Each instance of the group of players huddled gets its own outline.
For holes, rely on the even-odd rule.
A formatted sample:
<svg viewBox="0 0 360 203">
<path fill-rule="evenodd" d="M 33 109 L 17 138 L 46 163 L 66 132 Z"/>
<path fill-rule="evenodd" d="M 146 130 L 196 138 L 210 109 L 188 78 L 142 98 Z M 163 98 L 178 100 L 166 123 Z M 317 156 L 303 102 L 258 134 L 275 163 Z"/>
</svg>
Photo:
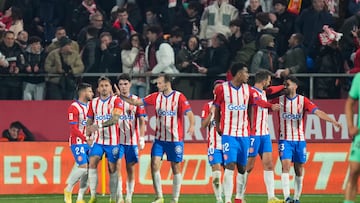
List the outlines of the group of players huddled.
<svg viewBox="0 0 360 203">
<path fill-rule="evenodd" d="M 261 70 L 255 74 L 255 85 L 251 86 L 247 84 L 249 77 L 247 66 L 241 64 L 234 64 L 231 68 L 232 81 L 218 80 L 214 82 L 214 100 L 204 105 L 202 113 L 202 126 L 208 130 L 208 159 L 212 169 L 212 183 L 217 203 L 223 203 L 222 193 L 226 203 L 231 203 L 233 188 L 234 169 L 237 168 L 235 203 L 245 203 L 244 196 L 248 175 L 254 166 L 255 159 L 258 154 L 261 156 L 264 169 L 264 179 L 269 203 L 291 202 L 299 203 L 303 184 L 303 167 L 306 160 L 306 145 L 304 131 L 304 111 L 310 112 L 340 128 L 340 124 L 330 117 L 307 98 L 296 93 L 299 83 L 296 77 L 290 76 L 284 79 L 284 85 L 276 86 L 271 86 L 272 73 L 265 70 Z M 151 151 L 151 173 L 156 196 L 153 203 L 164 203 L 162 191 L 160 169 L 163 154 L 167 154 L 167 160 L 170 161 L 173 174 L 173 192 L 171 203 L 177 203 L 179 199 L 182 178 L 180 165 L 183 159 L 184 145 L 183 139 L 184 135 L 183 118 L 185 114 L 189 120 L 189 126 L 186 133 L 193 134 L 195 121 L 190 105 L 186 98 L 182 93 L 172 89 L 171 82 L 172 78 L 168 75 L 159 75 L 157 79 L 158 92 L 152 93 L 144 98 L 140 98 L 130 93 L 131 79 L 128 74 L 121 74 L 118 83 L 114 85 L 115 93 L 113 93 L 111 81 L 105 77 L 100 77 L 98 81 L 98 89 L 99 97 L 93 98 L 94 94 L 90 84 L 80 84 L 78 88 L 78 99 L 70 105 L 68 114 L 71 131 L 70 140 L 71 149 L 78 167 L 74 167 L 70 175 L 67 186 L 64 190 L 65 202 L 70 203 L 74 185 L 80 180 L 80 186 L 77 203 L 85 202 L 82 197 L 89 186 L 91 195 L 89 203 L 96 203 L 97 173 L 97 166 L 104 152 L 108 161 L 110 181 L 110 203 L 131 203 L 134 190 L 135 180 L 134 175 L 135 165 L 138 161 L 138 150 L 144 149 L 145 143 L 144 135 L 146 114 L 144 106 L 149 105 L 155 105 L 156 124 L 155 137 Z M 282 167 L 281 181 L 283 190 L 284 200 L 276 198 L 274 190 L 274 178 L 272 154 L 272 145 L 268 127 L 268 120 L 269 110 L 275 111 L 273 115 L 278 117 L 279 125 L 278 149 Z M 124 201 L 122 189 L 121 159 L 125 155 L 127 176 L 126 183 L 126 196 Z M 295 175 L 294 197 L 290 197 L 290 187 L 289 172 L 292 161 L 294 163 Z M 284 94 L 268 102 L 267 95 L 274 94 L 282 91 Z"/>
</svg>

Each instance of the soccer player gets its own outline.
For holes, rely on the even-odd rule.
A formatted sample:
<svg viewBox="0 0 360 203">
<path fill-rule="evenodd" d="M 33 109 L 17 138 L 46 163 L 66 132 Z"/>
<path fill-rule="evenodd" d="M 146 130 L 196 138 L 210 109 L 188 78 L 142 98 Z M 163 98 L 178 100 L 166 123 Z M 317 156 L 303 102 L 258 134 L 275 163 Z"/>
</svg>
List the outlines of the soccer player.
<svg viewBox="0 0 360 203">
<path fill-rule="evenodd" d="M 201 116 L 202 120 L 201 126 L 207 129 L 208 145 L 208 160 L 210 165 L 212 169 L 212 184 L 217 203 L 221 203 L 223 202 L 221 194 L 222 191 L 221 186 L 221 174 L 223 163 L 223 157 L 222 148 L 221 137 L 216 130 L 214 116 L 215 107 L 213 105 L 213 101 L 211 101 L 206 103 L 203 107 Z M 214 83 L 214 91 L 216 87 L 226 81 L 223 80 L 216 80 Z"/>
<path fill-rule="evenodd" d="M 120 116 L 119 125 L 120 135 L 120 148 L 123 148 L 119 151 L 124 151 L 124 155 L 126 160 L 127 182 L 126 181 L 127 194 L 125 199 L 125 203 L 131 203 L 135 184 L 135 165 L 138 161 L 138 142 L 141 151 L 145 146 L 145 141 L 144 137 L 145 129 L 145 120 L 146 114 L 145 110 L 143 106 L 135 106 L 125 102 L 124 105 L 124 114 Z M 135 95 L 130 94 L 131 83 L 131 79 L 129 75 L 125 73 L 119 76 L 118 87 L 115 85 L 117 95 L 122 95 L 129 98 L 136 99 L 140 99 Z M 121 164 L 121 158 L 120 156 L 117 164 L 118 176 L 118 203 L 123 203 L 122 187 Z"/>
<path fill-rule="evenodd" d="M 68 109 L 68 119 L 70 126 L 70 131 L 69 144 L 77 166 L 72 169 L 66 188 L 64 190 L 64 197 L 65 203 L 72 203 L 72 191 L 75 184 L 80 180 L 80 186 L 76 203 L 86 203 L 83 199 L 84 194 L 88 186 L 87 182 L 88 178 L 88 156 L 87 154 L 90 148 L 88 144 L 92 144 L 91 143 L 90 137 L 86 136 L 85 130 L 86 128 L 86 121 L 88 109 L 88 102 L 93 98 L 94 94 L 91 85 L 86 83 L 81 83 L 78 87 L 77 94 L 78 92 L 78 99 L 71 104 Z"/>
<path fill-rule="evenodd" d="M 233 175 L 236 164 L 238 172 L 237 177 L 237 188 L 239 188 L 236 193 L 235 203 L 240 203 L 242 202 L 240 189 L 243 188 L 245 168 L 246 167 L 249 147 L 249 137 L 250 131 L 248 121 L 248 104 L 256 104 L 264 108 L 270 108 L 277 111 L 280 107 L 278 104 L 272 104 L 261 99 L 254 90 L 247 83 L 249 76 L 247 66 L 239 63 L 233 65 L 230 70 L 233 77 L 231 81 L 223 83 L 215 89 L 215 95 L 214 104 L 216 108 L 215 111 L 215 116 L 216 128 L 219 134 L 222 135 L 222 145 L 225 169 L 224 176 L 224 189 L 225 201 L 226 203 L 231 202 L 233 187 Z"/>
<path fill-rule="evenodd" d="M 173 174 L 173 195 L 171 203 L 177 203 L 180 195 L 181 181 L 181 171 L 180 164 L 183 159 L 183 144 L 184 146 L 183 137 L 184 139 L 183 119 L 184 113 L 188 117 L 190 125 L 187 131 L 191 136 L 194 131 L 194 116 L 188 101 L 182 93 L 172 89 L 171 84 L 171 77 L 168 75 L 162 74 L 157 77 L 157 84 L 158 92 L 153 93 L 140 100 L 131 99 L 124 96 L 121 96 L 123 100 L 137 106 L 146 105 L 155 105 L 156 123 L 155 140 L 152 146 L 151 157 L 151 168 L 153 184 L 156 194 L 156 198 L 153 203 L 164 203 L 161 182 L 160 168 L 162 157 L 165 152 L 167 156 L 167 160 L 171 162 L 171 166 Z"/>
<path fill-rule="evenodd" d="M 250 116 L 251 118 L 250 144 L 248 160 L 246 168 L 243 187 L 241 190 L 241 194 L 240 199 L 244 199 L 244 194 L 245 192 L 248 174 L 250 173 L 254 166 L 256 157 L 259 154 L 261 158 L 264 170 L 263 176 L 268 196 L 268 203 L 281 203 L 285 202 L 275 197 L 275 188 L 273 167 L 272 152 L 272 144 L 269 132 L 268 121 L 268 109 L 260 107 L 257 105 L 251 105 L 251 112 Z M 283 85 L 277 86 L 270 86 L 272 73 L 266 70 L 260 70 L 255 75 L 255 83 L 253 87 L 256 93 L 262 100 L 267 101 L 266 95 L 274 94 L 281 91 L 284 87 Z"/>
<path fill-rule="evenodd" d="M 325 112 L 321 110 L 312 102 L 306 97 L 296 93 L 300 81 L 295 77 L 290 75 L 284 80 L 285 94 L 273 100 L 274 103 L 280 103 L 281 107 L 278 113 L 280 124 L 280 132 L 278 149 L 280 158 L 282 165 L 282 172 L 281 179 L 284 197 L 286 203 L 292 202 L 299 203 L 303 185 L 303 172 L 304 164 L 306 161 L 306 145 L 304 129 L 304 115 L 305 111 L 311 112 L 320 118 L 331 123 L 336 127 L 341 128 L 341 124 L 328 116 Z M 292 161 L 294 163 L 295 177 L 294 196 L 293 200 L 290 195 L 289 172 Z"/>
<path fill-rule="evenodd" d="M 357 126 L 354 126 L 353 118 L 354 114 L 354 109 L 355 105 L 359 99 L 360 93 L 360 74 L 356 74 L 352 82 L 352 85 L 349 94 L 348 98 L 345 104 L 345 113 L 346 115 L 349 134 L 353 139 L 352 144 L 350 150 L 349 163 L 350 171 L 345 190 L 345 198 L 344 203 L 355 203 L 356 196 L 358 188 L 358 180 L 360 172 L 360 148 L 358 147 L 360 144 L 360 138 L 359 134 L 360 120 L 357 121 Z M 359 110 L 359 116 L 360 114 L 360 107 Z"/>
<path fill-rule="evenodd" d="M 89 203 L 93 203 L 96 202 L 97 174 L 97 165 L 105 152 L 108 162 L 110 176 L 110 203 L 115 203 L 117 190 L 118 176 L 116 170 L 116 165 L 118 158 L 122 156 L 123 152 L 119 147 L 120 141 L 118 122 L 120 117 L 123 113 L 123 102 L 118 96 L 112 96 L 112 87 L 110 79 L 106 77 L 100 77 L 98 81 L 98 89 L 100 96 L 90 101 L 87 121 L 88 129 L 93 132 L 94 140 L 93 146 L 92 146 L 90 151 L 89 172 L 89 180 L 91 196 Z"/>
</svg>

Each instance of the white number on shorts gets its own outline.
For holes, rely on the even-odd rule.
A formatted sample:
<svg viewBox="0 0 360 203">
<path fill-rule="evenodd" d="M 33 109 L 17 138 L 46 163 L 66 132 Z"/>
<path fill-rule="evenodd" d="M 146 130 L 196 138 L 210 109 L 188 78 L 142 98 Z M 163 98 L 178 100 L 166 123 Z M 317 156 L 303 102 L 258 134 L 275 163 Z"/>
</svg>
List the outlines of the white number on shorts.
<svg viewBox="0 0 360 203">
<path fill-rule="evenodd" d="M 283 151 L 285 148 L 284 144 L 280 144 L 279 147 L 280 151 Z"/>
<path fill-rule="evenodd" d="M 250 138 L 250 145 L 253 146 L 255 141 L 255 138 Z"/>
<path fill-rule="evenodd" d="M 214 154 L 214 150 L 216 150 L 212 147 L 208 148 L 208 153 L 210 154 Z"/>
<path fill-rule="evenodd" d="M 76 147 L 75 150 L 76 155 L 82 154 L 86 154 L 85 153 L 84 147 Z"/>
<path fill-rule="evenodd" d="M 223 143 L 223 152 L 229 151 L 229 143 L 225 143 L 224 145 Z"/>
</svg>

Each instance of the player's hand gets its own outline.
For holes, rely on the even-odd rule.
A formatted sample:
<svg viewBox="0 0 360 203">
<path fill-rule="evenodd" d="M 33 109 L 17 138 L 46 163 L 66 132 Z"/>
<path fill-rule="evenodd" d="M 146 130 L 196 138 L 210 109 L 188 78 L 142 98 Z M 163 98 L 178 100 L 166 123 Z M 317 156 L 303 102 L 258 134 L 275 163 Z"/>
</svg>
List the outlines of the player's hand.
<svg viewBox="0 0 360 203">
<path fill-rule="evenodd" d="M 359 130 L 356 126 L 353 126 L 349 127 L 349 134 L 351 138 L 357 135 L 359 131 Z"/>
<path fill-rule="evenodd" d="M 221 130 L 219 125 L 216 125 L 216 130 L 219 135 L 222 136 L 223 134 L 222 130 Z"/>
<path fill-rule="evenodd" d="M 86 142 L 87 140 L 87 144 L 90 146 L 92 146 L 92 145 L 94 141 L 93 136 L 88 136 Z"/>
<path fill-rule="evenodd" d="M 99 128 L 99 126 L 95 124 L 94 125 L 88 126 L 86 127 L 86 131 L 90 133 L 90 134 L 98 130 Z"/>
<path fill-rule="evenodd" d="M 145 140 L 144 136 L 140 136 L 139 139 L 139 149 L 142 150 L 144 149 L 145 145 Z"/>
<path fill-rule="evenodd" d="M 281 107 L 280 104 L 273 104 L 271 107 L 272 111 L 279 111 Z"/>
<path fill-rule="evenodd" d="M 118 86 L 115 84 L 114 83 L 115 95 L 120 96 L 122 96 L 120 94 L 120 90 Z"/>
<path fill-rule="evenodd" d="M 190 126 L 187 131 L 188 134 L 192 136 L 194 133 L 194 126 L 190 125 Z"/>
</svg>

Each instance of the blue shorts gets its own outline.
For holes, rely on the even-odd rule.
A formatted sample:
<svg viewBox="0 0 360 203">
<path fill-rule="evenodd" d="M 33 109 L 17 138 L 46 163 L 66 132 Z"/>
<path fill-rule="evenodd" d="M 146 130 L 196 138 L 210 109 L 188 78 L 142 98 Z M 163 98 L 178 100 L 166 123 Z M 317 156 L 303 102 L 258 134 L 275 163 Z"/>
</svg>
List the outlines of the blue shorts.
<svg viewBox="0 0 360 203">
<path fill-rule="evenodd" d="M 254 136 L 250 136 L 250 144 L 249 153 L 249 157 L 255 157 L 259 154 L 261 155 L 264 153 L 268 152 L 272 152 L 272 144 L 271 139 L 269 133 L 268 135 L 264 135 L 258 136 L 259 135 Z"/>
<path fill-rule="evenodd" d="M 218 149 L 210 148 L 208 150 L 208 159 L 210 166 L 212 166 L 216 164 L 220 164 L 223 165 L 223 154 L 222 150 Z"/>
<path fill-rule="evenodd" d="M 71 147 L 70 147 L 75 160 L 76 164 L 80 166 L 80 165 L 87 164 L 88 162 L 88 156 L 89 148 L 90 148 L 88 144 L 73 144 L 75 145 L 71 145 Z"/>
<path fill-rule="evenodd" d="M 179 163 L 177 162 L 182 162 L 183 158 L 184 142 L 170 142 L 162 141 L 155 139 L 155 140 L 152 146 L 151 154 L 152 158 L 154 156 L 158 156 L 162 158 L 164 153 L 166 153 L 167 157 L 168 162 L 169 161 Z"/>
<path fill-rule="evenodd" d="M 224 161 L 224 165 L 226 165 L 234 162 L 242 166 L 246 166 L 248 157 L 250 141 L 249 137 L 237 137 L 225 135 L 222 136 L 223 153 Z"/>
<path fill-rule="evenodd" d="M 280 160 L 289 159 L 291 159 L 292 162 L 297 163 L 305 163 L 306 161 L 307 156 L 306 147 L 306 142 L 304 141 L 294 141 L 280 140 L 279 143 L 278 148 L 279 152 Z"/>
<path fill-rule="evenodd" d="M 138 156 L 139 152 L 138 147 L 137 145 L 125 145 L 121 144 L 118 146 L 122 149 L 119 151 L 123 151 L 123 155 L 119 156 L 119 159 L 121 159 L 124 154 L 126 162 L 126 163 L 130 163 L 133 162 L 137 163 L 138 161 Z"/>
<path fill-rule="evenodd" d="M 101 159 L 104 152 L 109 162 L 114 163 L 116 163 L 120 156 L 121 157 L 122 157 L 124 152 L 120 150 L 124 150 L 120 148 L 119 149 L 119 145 L 103 145 L 96 143 L 94 143 L 90 150 L 90 152 L 89 156 L 99 156 Z"/>
</svg>

